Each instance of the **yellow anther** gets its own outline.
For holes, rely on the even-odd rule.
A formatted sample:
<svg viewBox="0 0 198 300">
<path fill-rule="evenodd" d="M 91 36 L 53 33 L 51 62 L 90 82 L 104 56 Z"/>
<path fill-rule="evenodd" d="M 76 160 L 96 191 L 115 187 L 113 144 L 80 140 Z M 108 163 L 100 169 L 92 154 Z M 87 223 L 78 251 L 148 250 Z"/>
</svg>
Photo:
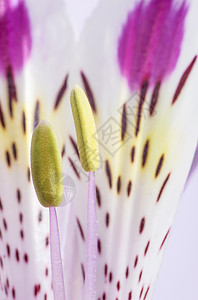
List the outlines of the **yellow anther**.
<svg viewBox="0 0 198 300">
<path fill-rule="evenodd" d="M 57 138 L 54 131 L 52 127 L 49 123 L 44 120 L 42 120 L 35 129 L 32 137 L 31 150 L 31 169 L 33 181 L 37 196 L 41 204 L 45 207 L 55 207 L 60 205 L 62 201 L 63 195 L 63 186 L 62 182 L 63 176 L 62 169 L 61 156 L 60 152 Z"/>
<path fill-rule="evenodd" d="M 71 92 L 70 100 L 74 119 L 77 137 L 77 143 L 80 156 L 80 160 L 83 168 L 86 171 L 94 171 L 98 169 L 100 160 L 99 154 L 99 150 L 98 141 L 95 123 L 91 107 L 87 98 L 83 90 L 77 85 L 75 85 Z"/>
</svg>

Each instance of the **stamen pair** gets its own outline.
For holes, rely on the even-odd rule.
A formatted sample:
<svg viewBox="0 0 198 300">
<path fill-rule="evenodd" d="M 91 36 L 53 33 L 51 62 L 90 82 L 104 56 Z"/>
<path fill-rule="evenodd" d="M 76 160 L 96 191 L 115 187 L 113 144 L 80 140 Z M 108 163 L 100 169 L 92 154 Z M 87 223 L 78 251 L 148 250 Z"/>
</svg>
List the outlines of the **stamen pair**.
<svg viewBox="0 0 198 300">
<path fill-rule="evenodd" d="M 63 197 L 63 193 L 61 153 L 56 135 L 51 125 L 43 119 L 35 129 L 32 137 L 31 152 L 31 167 L 33 182 L 37 196 L 41 204 L 45 207 L 49 207 L 50 229 L 50 243 L 51 259 L 52 277 L 54 297 L 55 300 L 66 300 L 62 261 L 57 216 L 55 207 L 60 205 Z M 99 167 L 99 152 L 98 141 L 96 137 L 96 129 L 91 107 L 87 98 L 84 92 L 79 86 L 75 85 L 71 93 L 71 104 L 75 125 L 77 136 L 77 141 L 80 159 L 83 169 L 89 173 L 88 193 L 87 212 L 87 228 L 86 251 L 86 268 L 85 279 L 84 300 L 96 299 L 96 276 L 97 254 L 97 232 L 96 199 L 95 178 L 94 171 Z M 90 154 L 90 150 L 94 154 L 94 158 Z"/>
</svg>

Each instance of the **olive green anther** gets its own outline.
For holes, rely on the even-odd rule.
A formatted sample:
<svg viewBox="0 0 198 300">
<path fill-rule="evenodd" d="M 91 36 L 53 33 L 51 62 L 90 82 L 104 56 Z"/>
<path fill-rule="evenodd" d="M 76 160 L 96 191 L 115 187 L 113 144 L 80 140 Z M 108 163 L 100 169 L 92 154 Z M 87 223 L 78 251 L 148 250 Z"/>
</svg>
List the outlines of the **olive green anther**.
<svg viewBox="0 0 198 300">
<path fill-rule="evenodd" d="M 42 120 L 35 129 L 32 137 L 31 150 L 31 169 L 33 181 L 37 196 L 41 204 L 45 207 L 55 207 L 60 205 L 62 201 L 63 197 L 63 185 L 62 181 L 63 177 L 61 157 L 58 141 L 54 131 L 51 125 L 46 121 Z"/>
<path fill-rule="evenodd" d="M 75 85 L 71 92 L 70 100 L 72 109 L 73 116 L 75 124 L 76 131 L 77 137 L 77 143 L 80 156 L 80 160 L 83 168 L 86 171 L 94 171 L 98 169 L 100 161 L 98 141 L 95 123 L 91 107 L 87 98 L 82 88 L 77 85 Z"/>
</svg>

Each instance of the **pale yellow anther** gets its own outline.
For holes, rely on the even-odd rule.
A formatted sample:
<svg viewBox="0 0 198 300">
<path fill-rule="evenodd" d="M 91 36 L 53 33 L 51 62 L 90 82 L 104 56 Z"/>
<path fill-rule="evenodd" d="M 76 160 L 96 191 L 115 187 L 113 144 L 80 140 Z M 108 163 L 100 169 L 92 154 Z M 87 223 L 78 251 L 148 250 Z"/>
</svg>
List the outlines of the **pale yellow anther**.
<svg viewBox="0 0 198 300">
<path fill-rule="evenodd" d="M 70 100 L 74 119 L 77 137 L 77 143 L 80 156 L 80 160 L 83 168 L 86 171 L 94 171 L 98 169 L 100 161 L 98 141 L 95 123 L 91 107 L 87 98 L 82 88 L 77 85 L 75 85 L 71 92 Z"/>
<path fill-rule="evenodd" d="M 61 156 L 57 138 L 52 127 L 49 123 L 44 120 L 43 119 L 35 129 L 32 137 L 31 150 L 31 169 L 33 181 L 37 196 L 41 204 L 46 207 L 55 207 L 60 205 L 62 201 L 63 197 L 63 186 L 62 182 L 63 176 L 62 169 Z"/>
</svg>

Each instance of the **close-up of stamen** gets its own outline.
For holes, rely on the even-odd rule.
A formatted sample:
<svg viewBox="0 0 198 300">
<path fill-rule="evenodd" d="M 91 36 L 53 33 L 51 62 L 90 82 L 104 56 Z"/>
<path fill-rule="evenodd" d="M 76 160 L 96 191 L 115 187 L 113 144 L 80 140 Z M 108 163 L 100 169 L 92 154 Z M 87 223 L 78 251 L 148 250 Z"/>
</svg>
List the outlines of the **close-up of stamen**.
<svg viewBox="0 0 198 300">
<path fill-rule="evenodd" d="M 43 0 L 39 2 L 31 0 L 0 0 L 0 300 L 177 300 L 198 299 L 197 281 L 198 276 L 197 203 L 198 158 L 198 98 L 198 35 L 197 0 Z"/>
<path fill-rule="evenodd" d="M 51 257 L 52 279 L 53 291 L 55 300 L 66 300 L 65 293 L 64 281 L 59 234 L 58 223 L 56 211 L 55 207 L 61 204 L 63 197 L 63 189 L 62 176 L 63 176 L 60 151 L 57 139 L 52 126 L 44 120 L 42 120 L 35 129 L 33 134 L 31 146 L 31 168 L 33 181 L 38 199 L 43 207 L 49 207 L 50 233 L 50 247 Z"/>
</svg>

